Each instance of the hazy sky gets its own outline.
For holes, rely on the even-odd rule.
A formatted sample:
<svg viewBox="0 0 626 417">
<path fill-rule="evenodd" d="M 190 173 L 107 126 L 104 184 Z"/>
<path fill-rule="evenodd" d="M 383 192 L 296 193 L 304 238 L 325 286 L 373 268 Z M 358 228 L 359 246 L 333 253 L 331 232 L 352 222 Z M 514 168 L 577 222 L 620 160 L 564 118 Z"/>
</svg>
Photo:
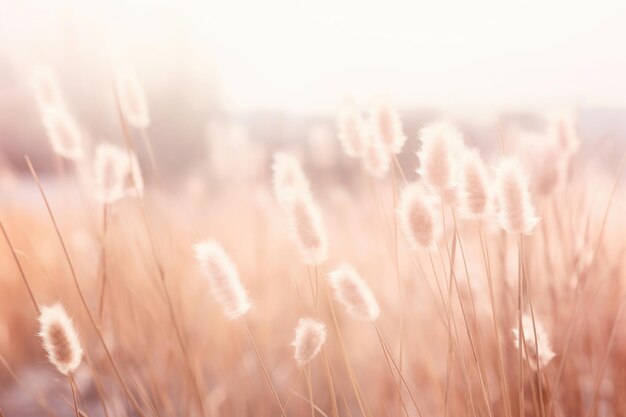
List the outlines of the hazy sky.
<svg viewBox="0 0 626 417">
<path fill-rule="evenodd" d="M 607 4 L 600 2 L 568 2 L 444 1 L 393 1 L 377 2 L 320 0 L 312 2 L 271 1 L 239 17 L 244 3 L 232 2 L 218 15 L 203 17 L 217 41 L 217 50 L 225 70 L 224 75 L 234 99 L 239 102 L 302 108 L 328 106 L 342 94 L 355 93 L 366 96 L 387 91 L 398 103 L 452 107 L 467 110 L 527 106 L 545 106 L 569 104 L 575 101 L 584 104 L 626 105 L 626 1 Z"/>
<path fill-rule="evenodd" d="M 267 108 L 296 111 L 329 111 L 348 93 L 364 99 L 385 92 L 400 106 L 428 106 L 480 116 L 504 109 L 541 108 L 575 104 L 626 107 L 626 2 L 538 1 L 386 1 L 382 2 L 321 0 L 211 1 L 172 2 L 150 0 L 102 1 L 57 0 L 45 2 L 0 0 L 0 52 L 10 59 L 20 55 L 20 42 L 35 39 L 39 48 L 46 48 L 43 39 L 65 22 L 86 26 L 86 36 L 103 37 L 112 44 L 131 45 L 138 50 L 158 49 L 160 43 L 172 35 L 183 39 L 192 56 L 210 56 L 229 104 L 234 109 Z M 151 63 L 158 75 L 159 61 Z M 166 53 L 160 58 L 165 61 L 172 58 Z"/>
</svg>

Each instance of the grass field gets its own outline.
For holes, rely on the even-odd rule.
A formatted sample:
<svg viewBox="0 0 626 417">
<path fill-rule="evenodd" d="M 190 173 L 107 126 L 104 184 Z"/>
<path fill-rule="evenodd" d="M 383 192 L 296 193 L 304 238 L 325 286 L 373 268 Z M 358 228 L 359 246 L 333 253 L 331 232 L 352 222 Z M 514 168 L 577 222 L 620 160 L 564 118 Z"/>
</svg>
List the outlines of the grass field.
<svg viewBox="0 0 626 417">
<path fill-rule="evenodd" d="M 446 124 L 446 129 L 404 133 L 393 109 L 374 111 L 370 135 L 348 130 L 351 115 L 341 117 L 338 130 L 348 154 L 338 154 L 339 142 L 294 145 L 287 154 L 261 160 L 260 173 L 238 175 L 264 146 L 231 148 L 226 142 L 224 154 L 236 153 L 220 177 L 197 176 L 175 185 L 149 156 L 136 161 L 133 151 L 150 145 L 142 118 L 129 116 L 142 110 L 142 104 L 121 102 L 120 118 L 125 134 L 109 154 L 76 138 L 66 121 L 47 121 L 58 169 L 39 181 L 36 167 L 8 173 L 20 179 L 5 182 L 0 214 L 4 234 L 0 248 L 0 293 L 1 413 L 6 416 L 72 415 L 105 416 L 482 416 L 619 416 L 626 415 L 626 334 L 623 330 L 625 225 L 622 216 L 626 201 L 619 174 L 599 168 L 593 154 L 577 149 L 573 131 L 544 136 L 531 144 L 505 135 L 491 147 L 487 168 L 469 172 L 466 148 L 454 143 L 460 133 Z M 79 365 L 61 374 L 48 361 L 38 333 L 40 309 L 60 301 L 72 319 L 84 354 Z M 299 348 L 311 354 L 305 362 L 294 360 L 294 329 L 302 317 L 313 318 L 325 325 L 325 338 L 312 338 Z M 218 243 L 233 263 L 234 270 L 222 258 L 195 254 L 194 245 L 207 239 Z M 328 279 L 330 271 L 351 264 L 363 282 L 344 281 Z M 524 175 L 506 169 L 503 157 L 519 158 Z M 419 156 L 402 154 L 404 139 L 418 144 Z M 522 352 L 516 346 L 521 323 L 525 341 Z"/>
</svg>

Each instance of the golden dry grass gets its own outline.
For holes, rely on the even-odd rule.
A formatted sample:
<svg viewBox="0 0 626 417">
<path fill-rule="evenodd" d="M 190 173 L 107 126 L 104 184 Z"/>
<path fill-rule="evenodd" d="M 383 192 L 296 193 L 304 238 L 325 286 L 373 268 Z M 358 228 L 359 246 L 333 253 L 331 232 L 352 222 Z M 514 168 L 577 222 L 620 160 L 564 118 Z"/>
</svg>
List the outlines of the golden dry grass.
<svg viewBox="0 0 626 417">
<path fill-rule="evenodd" d="M 539 373 L 525 362 L 521 386 L 512 329 L 517 326 L 518 241 L 498 228 L 462 218 L 445 209 L 446 235 L 432 254 L 410 250 L 402 236 L 394 232 L 394 183 L 390 177 L 376 181 L 360 175 L 358 164 L 348 166 L 355 173 L 350 182 L 334 171 L 313 182 L 312 189 L 322 209 L 330 243 L 330 259 L 315 268 L 303 265 L 289 233 L 287 220 L 271 194 L 270 174 L 250 183 L 224 184 L 203 195 L 163 189 L 157 178 L 149 184 L 144 199 L 126 199 L 107 208 L 106 232 L 103 236 L 103 208 L 66 176 L 48 198 L 88 307 L 119 371 L 119 378 L 81 301 L 56 231 L 39 194 L 29 195 L 27 204 L 8 199 L 1 207 L 0 217 L 38 305 L 61 301 L 73 317 L 85 351 L 85 359 L 75 375 L 79 408 L 88 416 L 201 416 L 198 393 L 207 416 L 277 416 L 282 414 L 263 376 L 263 372 L 245 328 L 246 322 L 287 416 L 311 414 L 306 379 L 295 363 L 290 343 L 299 317 L 314 316 L 326 323 L 329 335 L 322 353 L 309 366 L 316 415 L 333 416 L 497 416 L 520 416 L 520 404 L 527 416 L 626 416 L 626 335 L 619 315 L 624 299 L 624 193 L 620 186 L 612 195 L 614 177 L 601 173 L 580 157 L 567 183 L 547 196 L 533 198 L 541 221 L 531 236 L 523 238 L 525 274 L 528 281 L 524 309 L 528 313 L 530 297 L 535 318 L 543 322 L 556 357 Z M 48 364 L 37 336 L 37 314 L 6 239 L 0 246 L 0 348 L 3 363 L 0 408 L 5 415 L 71 415 L 73 408 L 68 382 Z M 209 236 L 221 243 L 237 266 L 254 306 L 244 320 L 227 321 L 211 296 L 193 255 L 193 244 Z M 353 321 L 340 304 L 327 298 L 323 282 L 327 273 L 343 261 L 351 262 L 370 285 L 382 310 L 376 324 Z M 487 272 L 491 271 L 500 340 L 495 339 Z M 497 347 L 502 351 L 508 397 L 503 397 Z M 454 324 L 448 332 L 445 312 L 451 304 Z M 481 250 L 480 232 L 486 237 L 488 260 Z M 406 177 L 415 181 L 414 167 L 406 166 Z M 328 302 L 333 304 L 340 333 L 336 329 Z M 387 361 L 381 341 L 385 341 L 393 360 Z M 341 340 L 355 380 L 347 369 Z M 451 259 L 455 269 L 452 282 L 448 271 Z M 436 278 L 443 289 L 443 297 L 437 292 Z M 403 301 L 399 298 L 397 268 Z"/>
</svg>

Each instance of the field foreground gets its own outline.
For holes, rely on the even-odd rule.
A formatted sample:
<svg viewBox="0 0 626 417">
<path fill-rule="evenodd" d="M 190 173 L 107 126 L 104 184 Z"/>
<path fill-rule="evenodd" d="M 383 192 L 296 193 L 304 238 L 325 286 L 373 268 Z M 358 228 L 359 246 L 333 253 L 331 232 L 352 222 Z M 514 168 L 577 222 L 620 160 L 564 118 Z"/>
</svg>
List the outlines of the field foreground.
<svg viewBox="0 0 626 417">
<path fill-rule="evenodd" d="M 383 174 L 342 155 L 342 171 L 322 170 L 305 151 L 303 190 L 280 190 L 299 181 L 298 167 L 281 183 L 279 161 L 271 175 L 270 161 L 254 179 L 213 180 L 197 177 L 173 189 L 164 185 L 158 171 L 136 195 L 105 202 L 93 198 L 93 187 L 81 182 L 82 168 L 65 160 L 56 178 L 44 179 L 41 187 L 50 204 L 50 214 L 31 176 L 7 185 L 0 215 L 5 234 L 0 245 L 0 295 L 1 411 L 5 416 L 73 415 L 75 409 L 71 387 L 75 387 L 78 411 L 88 416 L 215 416 L 219 415 L 430 416 L 626 416 L 626 334 L 623 330 L 625 224 L 622 218 L 626 196 L 614 173 L 603 173 L 582 156 L 571 157 L 557 185 L 541 188 L 543 172 L 530 171 L 530 201 L 516 194 L 518 183 L 496 179 L 503 169 L 487 172 L 494 180 L 488 203 L 497 206 L 478 215 L 467 215 L 467 195 L 452 200 L 423 183 L 428 181 L 427 154 L 400 165 L 393 153 Z M 69 380 L 48 363 L 39 335 L 38 310 L 60 301 L 73 320 L 84 355 Z M 324 324 L 324 330 L 293 351 L 294 329 L 305 316 Z M 218 257 L 203 259 L 194 245 L 207 239 L 221 247 L 234 266 L 234 273 Z M 529 230 L 503 230 L 516 228 L 515 212 L 503 219 L 519 197 L 523 216 L 535 212 L 538 220 L 522 218 Z M 423 212 L 410 205 L 409 184 L 428 199 Z M 521 323 L 525 342 L 522 357 L 516 345 Z M 349 282 L 346 264 L 363 279 Z M 150 172 L 149 161 L 141 160 L 142 170 Z M 228 288 L 239 277 L 241 288 Z"/>
</svg>

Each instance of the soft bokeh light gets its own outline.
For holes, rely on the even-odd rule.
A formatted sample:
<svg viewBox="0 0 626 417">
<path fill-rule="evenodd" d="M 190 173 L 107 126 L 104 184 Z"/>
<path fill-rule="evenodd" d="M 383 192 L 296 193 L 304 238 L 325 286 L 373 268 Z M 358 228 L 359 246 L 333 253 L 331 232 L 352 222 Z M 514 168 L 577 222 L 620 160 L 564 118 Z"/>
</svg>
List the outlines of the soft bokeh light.
<svg viewBox="0 0 626 417">
<path fill-rule="evenodd" d="M 626 417 L 625 227 L 626 76 L 626 2 L 543 1 L 192 0 L 0 0 L 0 416 L 80 415 L 94 417 L 331 416 Z"/>
</svg>

